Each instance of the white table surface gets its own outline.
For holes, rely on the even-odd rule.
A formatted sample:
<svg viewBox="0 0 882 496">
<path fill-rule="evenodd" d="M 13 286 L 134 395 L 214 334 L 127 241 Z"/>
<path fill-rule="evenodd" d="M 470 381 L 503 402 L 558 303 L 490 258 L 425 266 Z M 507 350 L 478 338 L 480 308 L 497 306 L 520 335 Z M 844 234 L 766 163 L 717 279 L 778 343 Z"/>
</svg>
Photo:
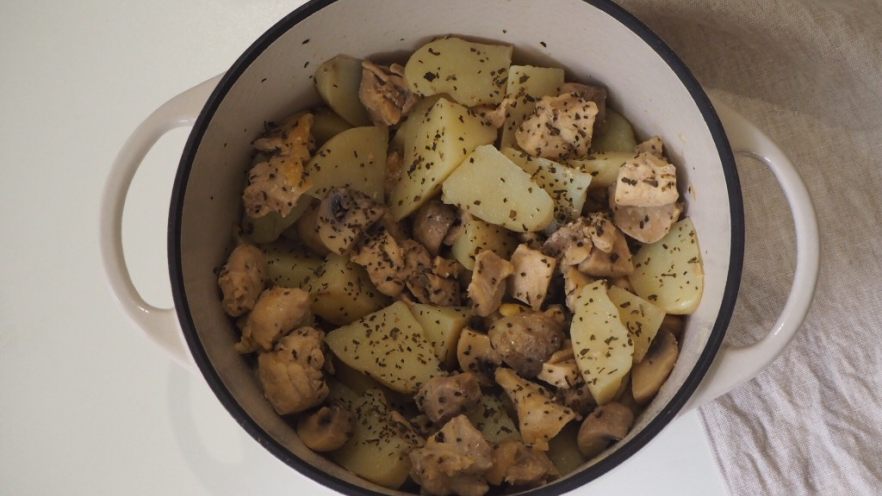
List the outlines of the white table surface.
<svg viewBox="0 0 882 496">
<path fill-rule="evenodd" d="M 331 494 L 274 458 L 241 430 L 198 376 L 175 365 L 128 320 L 109 293 L 98 251 L 98 213 L 100 193 L 114 156 L 130 131 L 152 110 L 177 92 L 225 70 L 253 39 L 301 2 L 269 0 L 201 0 L 179 1 L 62 0 L 1 3 L 0 8 L 0 223 L 4 230 L 0 254 L 0 494 L 19 495 L 150 495 Z M 725 488 L 698 415 L 692 411 L 669 425 L 651 444 L 614 471 L 575 493 L 580 495 L 643 494 L 688 496 L 725 494 Z M 165 225 L 172 178 L 187 130 L 170 133 L 153 150 L 135 179 L 123 221 L 127 255 L 137 286 L 151 303 L 171 306 L 165 255 Z"/>
</svg>

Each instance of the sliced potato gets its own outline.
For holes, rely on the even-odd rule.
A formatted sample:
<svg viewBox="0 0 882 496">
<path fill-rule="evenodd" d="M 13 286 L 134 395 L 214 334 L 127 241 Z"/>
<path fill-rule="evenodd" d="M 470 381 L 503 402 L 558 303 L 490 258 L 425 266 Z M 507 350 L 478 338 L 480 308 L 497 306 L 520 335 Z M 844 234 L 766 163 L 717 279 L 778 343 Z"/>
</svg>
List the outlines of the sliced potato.
<svg viewBox="0 0 882 496">
<path fill-rule="evenodd" d="M 327 377 L 326 382 L 329 388 L 329 394 L 326 400 L 327 404 L 340 406 L 351 412 L 354 411 L 354 406 L 360 399 L 362 392 L 357 392 L 347 385 L 343 383 L 335 377 Z"/>
<path fill-rule="evenodd" d="M 579 423 L 574 422 L 569 424 L 556 436 L 549 441 L 549 447 L 548 456 L 560 473 L 560 476 L 565 476 L 578 468 L 586 461 L 579 450 L 577 442 L 577 438 L 580 425 Z"/>
<path fill-rule="evenodd" d="M 634 345 L 633 361 L 635 364 L 641 361 L 649 348 L 665 317 L 665 313 L 655 305 L 618 286 L 611 286 L 607 292 L 608 296 L 618 309 L 620 319 L 627 329 Z"/>
<path fill-rule="evenodd" d="M 502 258 L 508 259 L 517 245 L 517 241 L 513 233 L 501 227 L 490 224 L 472 216 L 468 216 L 463 220 L 462 233 L 451 245 L 451 255 L 468 270 L 473 270 L 477 254 L 485 250 L 491 250 Z"/>
<path fill-rule="evenodd" d="M 576 301 L 570 331 L 575 358 L 588 388 L 598 404 L 602 405 L 614 399 L 632 366 L 634 346 L 630 339 L 628 330 L 620 320 L 617 307 L 607 295 L 606 281 L 601 280 L 587 285 L 579 291 Z"/>
<path fill-rule="evenodd" d="M 526 172 L 491 145 L 484 145 L 477 148 L 463 160 L 463 162 L 444 182 L 442 189 L 442 201 L 452 204 L 485 221 L 518 232 L 530 232 L 539 231 L 547 227 L 553 219 L 554 203 L 548 193 L 534 182 Z"/>
<path fill-rule="evenodd" d="M 335 380 L 337 381 L 357 395 L 360 395 L 371 389 L 379 389 L 383 387 L 376 381 L 366 374 L 351 367 L 335 356 L 333 362 Z"/>
<path fill-rule="evenodd" d="M 531 174 L 531 178 L 549 194 L 554 201 L 554 217 L 556 223 L 562 224 L 580 217 L 587 197 L 588 188 L 592 181 L 592 175 L 581 170 L 571 167 L 540 157 L 532 157 L 521 151 L 509 147 L 502 150 L 503 154 L 529 174 Z"/>
<path fill-rule="evenodd" d="M 569 160 L 568 165 L 591 175 L 593 179 L 589 187 L 591 189 L 603 189 L 607 188 L 617 180 L 619 170 L 626 161 L 634 157 L 634 153 L 630 152 L 607 152 L 592 154 L 588 159 L 574 160 Z"/>
<path fill-rule="evenodd" d="M 305 212 L 291 229 L 286 230 L 283 234 L 284 238 L 296 241 L 303 245 L 311 251 L 314 255 L 324 256 L 330 253 L 319 236 L 318 217 L 320 202 L 308 196 L 309 201 L 309 205 Z"/>
<path fill-rule="evenodd" d="M 314 77 L 316 90 L 327 105 L 335 112 L 353 126 L 367 126 L 371 124 L 370 116 L 360 101 L 358 93 L 362 75 L 361 60 L 345 55 L 338 55 L 326 61 L 317 68 Z"/>
<path fill-rule="evenodd" d="M 500 103 L 504 96 L 507 76 L 514 47 L 507 45 L 494 45 L 467 41 L 453 36 L 434 40 L 417 49 L 410 57 L 405 67 L 405 77 L 411 89 L 416 93 L 423 96 L 439 94 L 448 94 L 456 101 L 467 106 Z"/>
<path fill-rule="evenodd" d="M 507 440 L 521 440 L 521 436 L 518 430 L 517 425 L 507 411 L 502 399 L 492 394 L 483 394 L 479 403 L 465 413 L 472 423 L 484 436 L 490 442 L 495 444 Z"/>
<path fill-rule="evenodd" d="M 422 328 L 405 303 L 399 301 L 350 324 L 331 331 L 326 337 L 326 343 L 338 358 L 349 366 L 366 374 L 394 391 L 413 394 L 430 378 L 443 374 L 431 343 L 426 338 Z"/>
<path fill-rule="evenodd" d="M 685 315 L 693 313 L 700 302 L 703 290 L 703 268 L 698 238 L 691 219 L 687 218 L 674 224 L 668 234 L 656 243 L 642 246 L 633 259 L 635 270 L 628 278 L 636 294 L 654 304 L 668 314 Z"/>
<path fill-rule="evenodd" d="M 246 238 L 254 243 L 261 244 L 270 243 L 278 239 L 284 231 L 288 229 L 297 222 L 308 209 L 310 203 L 308 197 L 302 197 L 287 215 L 283 217 L 278 213 L 273 211 L 262 217 L 252 218 L 244 215 L 243 226 L 243 232 Z"/>
<path fill-rule="evenodd" d="M 311 133 L 315 142 L 316 146 L 320 146 L 336 135 L 352 127 L 347 121 L 326 107 L 320 107 L 313 112 L 314 120 Z"/>
<path fill-rule="evenodd" d="M 414 317 L 420 324 L 427 338 L 432 345 L 439 361 L 450 368 L 456 364 L 457 345 L 461 331 L 466 326 L 471 312 L 467 308 L 447 307 L 413 303 L 410 308 Z"/>
<path fill-rule="evenodd" d="M 388 130 L 373 126 L 350 128 L 338 134 L 325 143 L 314 155 L 305 168 L 306 177 L 312 184 L 308 193 L 315 198 L 322 199 L 330 189 L 337 187 L 349 187 L 368 194 L 376 201 L 382 202 L 384 195 L 384 182 L 386 162 Z"/>
<path fill-rule="evenodd" d="M 390 143 L 390 150 L 396 150 L 403 151 L 405 148 L 405 143 L 413 143 L 422 121 L 426 119 L 429 111 L 432 107 L 442 95 L 434 95 L 428 97 L 422 98 L 414 105 L 405 119 L 398 127 Z"/>
<path fill-rule="evenodd" d="M 314 313 L 330 323 L 338 325 L 347 324 L 383 307 L 387 301 L 373 286 L 363 268 L 351 262 L 345 257 L 332 254 L 327 257 L 325 261 L 312 278 L 307 281 L 307 288 L 313 299 L 311 308 Z"/>
<path fill-rule="evenodd" d="M 512 65 L 508 73 L 506 95 L 510 100 L 506 119 L 502 131 L 500 148 L 516 146 L 515 133 L 527 115 L 535 109 L 535 101 L 545 96 L 556 95 L 564 81 L 565 74 L 563 69 Z"/>
<path fill-rule="evenodd" d="M 308 279 L 313 276 L 323 264 L 323 260 L 306 253 L 302 250 L 293 248 L 283 243 L 277 243 L 263 247 L 266 257 L 267 275 L 270 281 L 275 285 L 293 288 L 299 288 L 305 285 Z"/>
<path fill-rule="evenodd" d="M 627 152 L 633 154 L 637 143 L 632 125 L 624 116 L 607 106 L 606 111 L 606 119 L 598 133 L 592 138 L 591 151 L 594 153 L 617 152 Z"/>
<path fill-rule="evenodd" d="M 463 106 L 440 98 L 417 123 L 411 139 L 405 145 L 403 175 L 388 194 L 388 206 L 395 219 L 400 220 L 416 210 L 437 193 L 442 183 L 462 161 L 466 155 L 480 145 L 491 143 L 496 140 L 496 129 L 486 124 Z"/>
<path fill-rule="evenodd" d="M 355 421 L 351 439 L 340 449 L 330 454 L 331 458 L 346 469 L 370 481 L 385 487 L 397 489 L 407 480 L 410 467 L 409 452 L 420 444 L 420 438 L 395 419 L 394 410 L 392 410 L 382 392 L 378 390 L 368 390 L 354 403 L 351 413 Z"/>
</svg>

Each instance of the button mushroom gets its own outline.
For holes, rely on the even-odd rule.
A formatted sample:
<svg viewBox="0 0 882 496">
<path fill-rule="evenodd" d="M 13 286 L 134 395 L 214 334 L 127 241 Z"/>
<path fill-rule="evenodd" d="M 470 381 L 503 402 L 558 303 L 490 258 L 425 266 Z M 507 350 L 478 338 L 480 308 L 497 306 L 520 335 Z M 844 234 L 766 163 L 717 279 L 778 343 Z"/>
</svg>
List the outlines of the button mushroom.
<svg viewBox="0 0 882 496">
<path fill-rule="evenodd" d="M 371 281 L 379 292 L 392 297 L 397 297 L 403 291 L 405 284 L 402 278 L 402 273 L 405 267 L 405 258 L 403 249 L 390 233 L 384 230 L 370 237 L 356 249 L 350 259 L 353 262 L 364 267 Z"/>
<path fill-rule="evenodd" d="M 580 271 L 588 275 L 599 277 L 619 277 L 630 274 L 634 270 L 632 258 L 626 239 L 605 213 L 595 212 L 563 226 L 550 236 L 543 246 L 543 251 L 553 256 L 559 256 L 561 266 L 577 266 Z"/>
<path fill-rule="evenodd" d="M 570 342 L 566 341 L 560 350 L 553 353 L 543 364 L 537 378 L 559 389 L 566 389 L 574 387 L 583 382 L 582 376 L 575 360 L 574 353 Z"/>
<path fill-rule="evenodd" d="M 495 373 L 496 382 L 500 385 L 514 404 L 517 412 L 519 427 L 524 443 L 544 452 L 549 449 L 548 441 L 558 434 L 565 425 L 578 417 L 574 411 L 556 402 L 552 394 L 543 387 L 520 377 L 513 370 L 506 368 L 498 368 Z"/>
<path fill-rule="evenodd" d="M 329 191 L 319 206 L 317 222 L 317 232 L 323 244 L 332 252 L 338 254 L 345 254 L 358 243 L 367 229 L 382 218 L 384 211 L 384 207 L 376 203 L 366 194 L 350 188 L 334 188 Z"/>
<path fill-rule="evenodd" d="M 475 313 L 482 317 L 487 317 L 497 310 L 501 304 L 506 287 L 506 280 L 513 272 L 513 265 L 508 261 L 503 259 L 491 250 L 484 250 L 478 254 L 475 260 L 475 265 L 471 280 L 467 290 L 475 309 Z"/>
<path fill-rule="evenodd" d="M 556 160 L 567 158 L 577 158 L 587 156 L 592 140 L 594 123 L 599 110 L 596 103 L 570 92 L 555 96 L 544 96 L 536 104 L 534 112 L 526 117 L 516 132 L 515 137 L 519 147 L 531 155 Z"/>
<path fill-rule="evenodd" d="M 437 255 L 441 245 L 457 218 L 457 214 L 455 208 L 449 205 L 443 203 L 438 200 L 431 200 L 416 211 L 413 217 L 413 235 L 414 239 L 422 243 L 431 254 Z"/>
<path fill-rule="evenodd" d="M 661 329 L 655 337 L 642 361 L 634 365 L 631 372 L 632 390 L 635 401 L 639 404 L 644 404 L 654 397 L 673 369 L 678 357 L 678 346 L 676 338 L 669 331 Z"/>
<path fill-rule="evenodd" d="M 375 125 L 382 126 L 391 126 L 397 124 L 403 116 L 407 115 L 418 100 L 417 96 L 411 92 L 404 78 L 404 68 L 398 64 L 393 64 L 387 67 L 381 66 L 366 60 L 362 64 L 362 76 L 359 89 L 359 96 L 360 100 L 370 115 Z"/>
<path fill-rule="evenodd" d="M 241 353 L 247 353 L 258 350 L 267 351 L 271 350 L 275 342 L 297 327 L 307 323 L 311 316 L 310 309 L 311 298 L 308 292 L 298 288 L 275 287 L 262 292 L 252 311 L 248 315 L 242 328 L 241 341 L 234 346 Z"/>
<path fill-rule="evenodd" d="M 538 250 L 532 249 L 525 244 L 521 244 L 515 250 L 510 259 L 513 266 L 513 273 L 508 282 L 508 290 L 514 299 L 525 303 L 535 310 L 540 308 L 548 292 L 549 284 L 553 276 L 557 263 L 555 258 L 543 254 Z"/>
<path fill-rule="evenodd" d="M 312 327 L 302 327 L 281 339 L 273 351 L 261 353 L 258 357 L 258 377 L 265 396 L 279 415 L 286 415 L 301 412 L 314 407 L 323 402 L 330 392 L 324 379 L 322 371 L 325 361 L 323 343 L 324 333 Z"/>
<path fill-rule="evenodd" d="M 421 386 L 414 400 L 419 409 L 434 423 L 442 423 L 462 413 L 467 409 L 477 403 L 481 396 L 481 392 L 477 375 L 470 372 L 466 372 L 446 377 L 434 377 Z"/>
<path fill-rule="evenodd" d="M 585 457 L 590 458 L 596 456 L 608 447 L 611 443 L 624 439 L 634 422 L 634 415 L 629 408 L 619 403 L 612 402 L 598 407 L 583 421 L 577 436 L 577 443 L 580 451 Z"/>
<path fill-rule="evenodd" d="M 222 304 L 225 312 L 232 317 L 240 316 L 252 309 L 264 287 L 266 279 L 266 261 L 263 252 L 254 245 L 246 244 L 241 244 L 232 251 L 218 278 L 218 284 L 223 294 L 223 300 Z"/>
<path fill-rule="evenodd" d="M 493 323 L 488 333 L 492 345 L 503 361 L 524 377 L 535 377 L 542 369 L 542 365 L 555 351 L 559 350 L 564 340 L 563 325 L 561 321 L 548 313 L 528 311 L 502 318 Z"/>
<path fill-rule="evenodd" d="M 615 182 L 610 186 L 609 205 L 613 215 L 613 219 L 617 227 L 623 232 L 632 238 L 643 243 L 649 244 L 657 242 L 669 232 L 672 226 L 680 217 L 684 208 L 682 203 L 677 202 L 661 206 L 623 206 L 616 204 L 614 199 L 618 186 Z"/>
<path fill-rule="evenodd" d="M 492 373 L 502 362 L 501 358 L 491 345 L 490 338 L 486 335 L 465 327 L 461 332 L 457 345 L 457 357 L 461 370 L 474 373 L 477 377 L 480 384 L 487 386 L 492 385 Z"/>
<path fill-rule="evenodd" d="M 511 486 L 534 487 L 549 481 L 558 475 L 557 469 L 545 453 L 534 448 L 529 448 L 520 441 L 514 440 L 505 440 L 495 447 L 493 454 L 493 466 L 487 473 L 485 477 L 490 484 L 498 486 L 505 483 Z"/>
<path fill-rule="evenodd" d="M 309 448 L 317 452 L 329 452 L 341 448 L 351 437 L 353 430 L 353 423 L 351 413 L 339 406 L 325 406 L 309 415 L 303 416 L 298 420 L 296 431 L 302 442 Z"/>
<path fill-rule="evenodd" d="M 411 467 L 410 474 L 414 481 L 418 483 L 425 494 L 443 496 L 452 494 L 462 496 L 482 496 L 490 489 L 483 475 L 493 466 L 493 449 L 481 433 L 473 426 L 465 415 L 459 415 L 446 423 L 442 429 L 428 439 L 424 447 L 413 450 L 410 454 Z"/>
</svg>

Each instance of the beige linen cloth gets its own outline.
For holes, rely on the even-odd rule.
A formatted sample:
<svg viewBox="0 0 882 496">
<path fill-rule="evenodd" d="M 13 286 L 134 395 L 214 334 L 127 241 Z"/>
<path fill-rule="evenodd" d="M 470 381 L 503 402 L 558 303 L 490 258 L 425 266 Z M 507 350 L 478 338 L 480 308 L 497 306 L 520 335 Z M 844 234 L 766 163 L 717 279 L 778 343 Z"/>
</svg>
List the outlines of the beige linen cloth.
<svg viewBox="0 0 882 496">
<path fill-rule="evenodd" d="M 816 206 L 822 242 L 821 274 L 813 307 L 792 345 L 760 376 L 702 409 L 702 415 L 732 495 L 882 495 L 882 157 L 882 3 L 878 0 L 675 0 L 621 0 L 622 5 L 651 27 L 680 55 L 710 93 L 721 98 L 763 129 L 789 155 L 808 187 Z M 759 164 L 738 160 L 746 211 L 747 247 L 739 301 L 727 341 L 739 345 L 753 341 L 771 327 L 787 295 L 794 267 L 794 233 L 787 205 L 771 174 Z"/>
</svg>

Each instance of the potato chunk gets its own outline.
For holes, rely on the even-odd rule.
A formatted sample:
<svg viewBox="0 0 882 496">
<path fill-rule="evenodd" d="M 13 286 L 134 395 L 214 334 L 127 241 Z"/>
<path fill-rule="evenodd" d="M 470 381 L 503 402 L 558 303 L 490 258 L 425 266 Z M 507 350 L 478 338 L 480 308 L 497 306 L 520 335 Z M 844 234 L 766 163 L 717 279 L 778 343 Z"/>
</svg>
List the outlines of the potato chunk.
<svg viewBox="0 0 882 496">
<path fill-rule="evenodd" d="M 539 157 L 532 157 L 525 153 L 509 148 L 501 150 L 506 156 L 530 175 L 532 179 L 548 193 L 554 201 L 554 219 L 557 224 L 562 224 L 574 220 L 580 216 L 587 197 L 587 193 L 592 180 L 592 175 L 587 172 Z"/>
<path fill-rule="evenodd" d="M 592 180 L 588 188 L 592 190 L 601 189 L 606 189 L 615 182 L 618 176 L 619 170 L 624 163 L 634 157 L 634 154 L 630 152 L 607 152 L 593 154 L 586 159 L 576 159 L 568 161 L 567 164 L 572 167 L 580 170 L 592 176 Z"/>
<path fill-rule="evenodd" d="M 607 107 L 606 110 L 606 118 L 603 124 L 598 130 L 597 135 L 593 138 L 591 146 L 591 151 L 595 153 L 618 152 L 625 152 L 633 155 L 637 143 L 632 125 L 623 115 Z"/>
<path fill-rule="evenodd" d="M 426 337 L 432 345 L 438 360 L 448 366 L 453 366 L 456 362 L 457 345 L 462 329 L 466 326 L 470 313 L 467 309 L 455 307 L 445 307 L 414 303 L 409 306 L 413 315 L 422 327 Z"/>
<path fill-rule="evenodd" d="M 477 147 L 450 176 L 444 183 L 442 199 L 445 203 L 452 204 L 489 223 L 499 225 L 513 231 L 520 232 L 540 231 L 549 225 L 553 219 L 554 203 L 549 194 L 531 179 L 529 174 L 515 164 L 492 145 L 485 145 Z"/>
<path fill-rule="evenodd" d="M 455 37 L 448 37 L 434 40 L 416 50 L 409 59 L 405 68 L 405 76 L 412 90 L 423 96 L 442 94 L 450 95 L 455 101 L 467 106 L 473 106 L 483 104 L 498 104 L 503 100 L 513 50 L 512 46 L 487 44 L 471 42 Z"/>
<path fill-rule="evenodd" d="M 382 384 L 398 392 L 414 394 L 420 386 L 431 378 L 443 374 L 431 343 L 426 338 L 422 328 L 404 302 L 397 302 L 385 308 L 350 324 L 330 332 L 325 341 L 338 358 L 351 367 L 367 374 Z"/>
<path fill-rule="evenodd" d="M 618 309 L 621 321 L 627 328 L 631 339 L 634 345 L 633 361 L 635 364 L 641 361 L 649 348 L 665 317 L 665 313 L 655 305 L 617 286 L 611 286 L 607 292 L 608 296 Z"/>
<path fill-rule="evenodd" d="M 384 195 L 384 182 L 386 163 L 388 132 L 384 129 L 372 126 L 348 129 L 336 135 L 325 143 L 314 155 L 305 168 L 305 175 L 312 184 L 308 194 L 321 200 L 332 188 L 348 187 L 369 195 L 373 200 L 382 202 Z"/>
<path fill-rule="evenodd" d="M 307 287 L 313 299 L 311 307 L 312 311 L 328 322 L 339 325 L 346 324 L 364 316 L 386 305 L 386 300 L 372 285 L 367 275 L 361 267 L 348 261 L 346 257 L 332 254 L 328 256 L 323 265 L 308 282 Z"/>
<path fill-rule="evenodd" d="M 370 116 L 359 99 L 359 91 L 362 75 L 362 60 L 345 55 L 337 55 L 320 65 L 317 69 L 314 76 L 316 90 L 328 106 L 353 126 L 366 126 L 371 124 Z"/>
<path fill-rule="evenodd" d="M 476 258 L 479 253 L 486 250 L 492 251 L 502 258 L 508 259 L 517 244 L 513 233 L 501 227 L 487 223 L 473 216 L 467 214 L 462 217 L 461 232 L 451 246 L 451 255 L 468 270 L 473 270 Z"/>
<path fill-rule="evenodd" d="M 303 287 L 308 279 L 313 276 L 322 265 L 322 260 L 280 243 L 265 246 L 267 278 L 275 285 L 291 288 L 298 288 Z"/>
</svg>

